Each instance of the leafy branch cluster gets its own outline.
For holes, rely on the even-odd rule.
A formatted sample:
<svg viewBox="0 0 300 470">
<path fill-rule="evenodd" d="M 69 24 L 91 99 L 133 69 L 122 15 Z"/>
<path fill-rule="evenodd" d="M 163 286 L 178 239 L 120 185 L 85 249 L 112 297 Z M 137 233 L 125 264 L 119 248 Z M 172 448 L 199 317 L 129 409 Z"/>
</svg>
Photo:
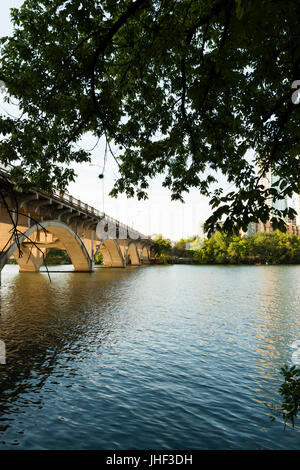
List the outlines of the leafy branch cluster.
<svg viewBox="0 0 300 470">
<path fill-rule="evenodd" d="M 300 370 L 296 365 L 292 366 L 284 365 L 281 369 L 281 374 L 284 378 L 284 382 L 280 386 L 279 390 L 279 394 L 282 400 L 280 404 L 281 405 L 265 403 L 268 408 L 277 416 L 283 419 L 284 423 L 284 428 L 285 430 L 287 425 L 292 425 L 293 429 L 295 426 L 295 422 L 298 417 L 299 410 L 300 404 Z M 275 421 L 276 417 L 274 415 L 272 415 L 270 420 Z"/>
<path fill-rule="evenodd" d="M 284 377 L 284 383 L 280 387 L 279 392 L 283 399 L 281 408 L 285 422 L 286 423 L 290 421 L 294 428 L 295 422 L 295 418 L 297 417 L 300 405 L 300 369 L 295 366 L 290 367 L 284 366 L 281 370 Z"/>
<path fill-rule="evenodd" d="M 170 189 L 173 199 L 182 200 L 190 188 L 197 188 L 202 195 L 210 196 L 214 213 L 207 223 L 213 231 L 220 219 L 225 217 L 225 229 L 229 231 L 259 219 L 274 217 L 273 223 L 282 224 L 283 213 L 271 214 L 267 201 L 271 194 L 274 201 L 300 191 L 299 151 L 300 147 L 299 120 L 300 107 L 291 103 L 291 83 L 300 77 L 299 7 L 296 1 L 242 0 L 121 0 L 117 2 L 109 0 L 26 0 L 21 8 L 12 10 L 14 34 L 0 41 L 0 80 L 5 81 L 8 101 L 17 100 L 22 117 L 0 116 L 0 161 L 5 164 L 16 163 L 11 175 L 13 179 L 49 192 L 55 187 L 62 191 L 75 176 L 72 163 L 89 161 L 89 151 L 74 146 L 87 131 L 99 139 L 104 136 L 112 153 L 113 143 L 119 152 L 113 155 L 118 165 L 119 176 L 111 193 L 114 197 L 121 193 L 146 199 L 150 179 L 160 174 L 164 177 L 163 185 Z M 272 188 L 272 194 L 261 185 L 261 178 L 269 169 L 280 178 L 282 188 Z M 236 189 L 225 195 L 217 183 L 221 172 Z M 249 149 L 254 152 L 255 158 L 249 158 Z"/>
</svg>

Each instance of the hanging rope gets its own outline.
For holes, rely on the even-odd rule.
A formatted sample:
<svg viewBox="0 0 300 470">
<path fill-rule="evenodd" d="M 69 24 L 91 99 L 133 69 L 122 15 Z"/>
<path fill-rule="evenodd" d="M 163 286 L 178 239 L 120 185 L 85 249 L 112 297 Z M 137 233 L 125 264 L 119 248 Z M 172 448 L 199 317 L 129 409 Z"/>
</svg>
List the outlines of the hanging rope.
<svg viewBox="0 0 300 470">
<path fill-rule="evenodd" d="M 105 169 L 107 158 L 107 154 L 108 144 L 106 139 L 105 151 L 104 156 L 103 165 L 102 169 L 103 167 L 102 173 L 99 174 L 99 179 L 103 179 L 104 177 Z"/>
</svg>

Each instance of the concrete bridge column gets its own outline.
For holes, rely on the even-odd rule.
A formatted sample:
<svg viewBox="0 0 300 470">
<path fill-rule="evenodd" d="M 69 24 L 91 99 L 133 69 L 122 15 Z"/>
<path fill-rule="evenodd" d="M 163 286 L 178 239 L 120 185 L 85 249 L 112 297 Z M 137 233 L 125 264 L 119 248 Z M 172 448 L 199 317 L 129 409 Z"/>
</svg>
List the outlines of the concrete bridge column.
<svg viewBox="0 0 300 470">
<path fill-rule="evenodd" d="M 19 272 L 39 272 L 40 268 L 43 263 L 43 253 L 45 256 L 46 250 L 45 248 L 41 249 L 42 253 L 37 249 L 33 246 L 27 246 L 21 245 L 21 251 L 23 255 L 19 256 L 19 252 L 17 249 L 13 255 L 14 258 L 17 262 L 19 266 Z"/>
<path fill-rule="evenodd" d="M 101 253 L 103 254 L 104 266 L 109 267 L 124 267 L 126 266 L 126 262 L 119 244 L 116 240 L 112 240 L 108 239 L 109 240 L 104 240 L 101 244 L 99 250 L 100 248 Z"/>
<path fill-rule="evenodd" d="M 126 252 L 126 264 L 128 264 L 134 266 L 138 266 L 142 263 L 141 262 L 137 246 L 133 241 L 130 241 Z"/>
<path fill-rule="evenodd" d="M 150 255 L 149 250 L 147 246 L 142 246 L 141 248 L 141 252 L 140 256 L 143 264 L 150 264 Z"/>
</svg>

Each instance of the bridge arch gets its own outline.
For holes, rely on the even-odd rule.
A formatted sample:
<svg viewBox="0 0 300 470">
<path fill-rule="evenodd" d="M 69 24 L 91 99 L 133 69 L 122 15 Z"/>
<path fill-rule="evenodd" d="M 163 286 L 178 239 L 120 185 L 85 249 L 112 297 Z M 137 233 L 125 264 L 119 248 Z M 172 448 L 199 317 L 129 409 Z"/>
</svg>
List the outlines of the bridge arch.
<svg viewBox="0 0 300 470">
<path fill-rule="evenodd" d="M 58 238 L 63 250 L 64 248 L 70 257 L 75 270 L 76 271 L 92 271 L 92 262 L 86 249 L 84 244 L 75 232 L 67 225 L 57 220 L 47 220 L 49 221 L 44 221 L 40 224 L 36 224 L 30 227 L 23 235 L 19 237 L 20 245 L 24 242 L 28 242 L 31 236 L 36 232 L 45 230 Z M 21 249 L 23 253 L 23 257 L 19 258 L 18 253 L 18 247 L 16 243 L 13 243 L 5 253 L 0 264 L 0 270 L 8 261 L 13 254 L 19 265 L 20 271 L 38 271 L 43 261 L 43 258 L 38 249 L 29 245 L 27 246 L 22 245 Z M 46 252 L 46 248 L 42 248 L 42 251 Z M 46 241 L 43 245 L 47 245 Z"/>
<path fill-rule="evenodd" d="M 125 267 L 125 261 L 122 252 L 118 243 L 116 240 L 109 239 L 101 242 L 96 252 L 96 255 L 100 250 L 103 256 L 104 266 L 109 267 Z"/>
<path fill-rule="evenodd" d="M 133 265 L 140 265 L 141 263 L 141 262 L 138 250 L 136 245 L 134 242 L 130 242 L 127 249 L 126 254 L 126 264 Z"/>
</svg>

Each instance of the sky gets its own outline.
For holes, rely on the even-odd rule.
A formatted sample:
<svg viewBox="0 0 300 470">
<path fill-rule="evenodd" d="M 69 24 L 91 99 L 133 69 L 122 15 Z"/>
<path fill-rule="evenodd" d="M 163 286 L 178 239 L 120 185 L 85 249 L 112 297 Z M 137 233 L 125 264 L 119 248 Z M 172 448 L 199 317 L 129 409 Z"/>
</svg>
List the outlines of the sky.
<svg viewBox="0 0 300 470">
<path fill-rule="evenodd" d="M 69 184 L 68 192 L 82 201 L 100 210 L 143 233 L 147 235 L 160 234 L 174 241 L 196 234 L 199 221 L 203 222 L 211 213 L 207 198 L 199 194 L 199 191 L 192 189 L 184 198 L 186 203 L 171 201 L 171 194 L 169 190 L 162 187 L 162 178 L 158 177 L 151 181 L 148 193 L 148 200 L 141 201 L 121 195 L 116 199 L 108 196 L 118 175 L 118 167 L 112 156 L 108 153 L 104 177 L 102 181 L 97 177 L 102 170 L 105 148 L 104 142 L 100 142 L 96 149 L 91 153 L 92 163 L 74 164 L 73 167 L 77 174 L 76 182 Z M 10 8 L 22 6 L 23 0 L 0 0 L 0 36 L 11 35 L 12 27 L 10 19 Z M 91 136 L 87 135 L 79 145 L 83 148 L 90 149 L 95 145 L 95 139 Z M 17 115 L 18 110 L 14 108 L 12 112 L 0 95 L 0 112 L 10 111 Z M 223 184 L 228 186 L 224 179 Z"/>
</svg>

